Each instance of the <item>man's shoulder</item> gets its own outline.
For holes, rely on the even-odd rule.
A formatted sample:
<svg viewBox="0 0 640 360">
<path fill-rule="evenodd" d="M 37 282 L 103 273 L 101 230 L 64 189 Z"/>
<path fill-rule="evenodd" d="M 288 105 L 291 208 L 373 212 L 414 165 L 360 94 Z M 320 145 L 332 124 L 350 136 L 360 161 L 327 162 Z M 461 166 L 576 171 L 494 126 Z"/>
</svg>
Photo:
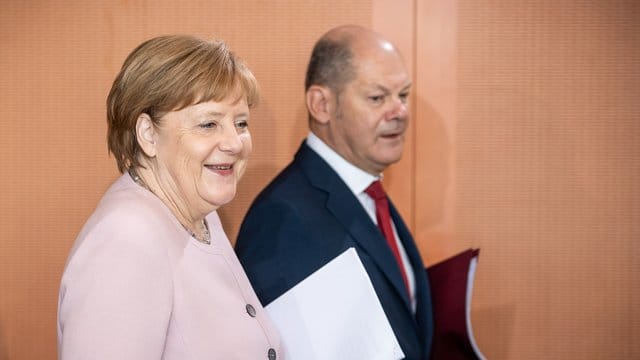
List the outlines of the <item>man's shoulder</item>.
<svg viewBox="0 0 640 360">
<path fill-rule="evenodd" d="M 265 188 L 263 192 L 275 193 L 278 194 L 282 192 L 285 192 L 310 186 L 309 180 L 300 165 L 294 161 L 289 164 L 279 173 L 274 178 Z"/>
<path fill-rule="evenodd" d="M 270 201 L 276 202 L 278 201 L 295 202 L 308 197 L 311 194 L 320 190 L 314 184 L 314 179 L 310 179 L 312 175 L 308 173 L 306 169 L 309 165 L 299 159 L 295 159 L 284 168 L 260 193 L 256 198 L 255 203 Z M 328 173 L 321 174 L 325 179 L 329 179 L 334 174 Z"/>
</svg>

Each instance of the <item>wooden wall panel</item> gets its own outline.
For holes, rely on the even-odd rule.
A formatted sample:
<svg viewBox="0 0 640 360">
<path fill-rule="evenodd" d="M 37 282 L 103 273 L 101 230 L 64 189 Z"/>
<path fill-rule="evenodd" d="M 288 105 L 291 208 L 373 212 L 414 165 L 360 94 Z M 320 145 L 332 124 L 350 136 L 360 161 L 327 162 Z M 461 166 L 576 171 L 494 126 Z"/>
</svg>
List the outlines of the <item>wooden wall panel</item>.
<svg viewBox="0 0 640 360">
<path fill-rule="evenodd" d="M 457 96 L 455 210 L 455 227 L 460 237 L 482 246 L 474 302 L 474 323 L 479 342 L 490 359 L 630 359 L 639 357 L 640 312 L 635 309 L 640 300 L 640 278 L 638 271 L 640 215 L 640 7 L 637 1 L 475 1 L 458 0 L 457 21 Z"/>
<path fill-rule="evenodd" d="M 416 203 L 414 215 L 416 219 L 415 234 L 427 264 L 434 263 L 465 249 L 469 244 L 459 244 L 459 238 L 455 236 L 454 216 L 456 168 L 455 164 L 456 148 L 455 140 L 457 115 L 456 110 L 457 30 L 456 1 L 419 1 L 417 7 L 416 42 L 416 115 L 416 190 Z"/>
</svg>

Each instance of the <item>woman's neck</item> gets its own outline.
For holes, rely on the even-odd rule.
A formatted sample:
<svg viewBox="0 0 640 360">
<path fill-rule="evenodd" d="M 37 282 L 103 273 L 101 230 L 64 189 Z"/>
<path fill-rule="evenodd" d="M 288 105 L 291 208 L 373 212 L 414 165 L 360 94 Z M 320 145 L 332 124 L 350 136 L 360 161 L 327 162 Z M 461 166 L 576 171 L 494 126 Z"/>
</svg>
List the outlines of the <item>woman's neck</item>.
<svg viewBox="0 0 640 360">
<path fill-rule="evenodd" d="M 129 172 L 133 180 L 139 185 L 147 189 L 163 202 L 189 234 L 201 242 L 210 243 L 210 236 L 207 224 L 205 220 L 205 214 L 199 213 L 195 213 L 184 198 L 178 195 L 179 191 L 175 191 L 175 187 L 163 182 L 162 178 L 157 175 L 157 171 L 152 170 L 152 165 L 148 164 L 143 167 L 130 168 Z"/>
</svg>

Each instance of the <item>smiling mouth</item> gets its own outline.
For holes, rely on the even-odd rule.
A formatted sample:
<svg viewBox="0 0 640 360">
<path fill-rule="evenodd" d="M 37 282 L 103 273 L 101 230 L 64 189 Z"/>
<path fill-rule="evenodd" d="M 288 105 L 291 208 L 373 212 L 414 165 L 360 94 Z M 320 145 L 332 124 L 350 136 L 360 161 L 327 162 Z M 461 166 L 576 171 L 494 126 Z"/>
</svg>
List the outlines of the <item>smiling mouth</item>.
<svg viewBox="0 0 640 360">
<path fill-rule="evenodd" d="M 211 170 L 216 171 L 228 171 L 233 169 L 233 164 L 219 164 L 215 165 L 205 165 L 205 167 Z"/>
</svg>

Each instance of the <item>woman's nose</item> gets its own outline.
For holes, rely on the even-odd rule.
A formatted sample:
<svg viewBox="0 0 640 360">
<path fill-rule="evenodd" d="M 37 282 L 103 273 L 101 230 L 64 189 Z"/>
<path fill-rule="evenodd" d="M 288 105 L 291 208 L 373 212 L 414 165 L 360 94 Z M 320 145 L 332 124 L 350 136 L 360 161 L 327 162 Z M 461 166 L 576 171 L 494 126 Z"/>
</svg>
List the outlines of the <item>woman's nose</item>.
<svg viewBox="0 0 640 360">
<path fill-rule="evenodd" d="M 235 154 L 241 152 L 243 147 L 243 144 L 239 134 L 234 126 L 230 127 L 226 127 L 223 131 L 222 138 L 219 144 L 219 147 L 221 151 Z"/>
</svg>

